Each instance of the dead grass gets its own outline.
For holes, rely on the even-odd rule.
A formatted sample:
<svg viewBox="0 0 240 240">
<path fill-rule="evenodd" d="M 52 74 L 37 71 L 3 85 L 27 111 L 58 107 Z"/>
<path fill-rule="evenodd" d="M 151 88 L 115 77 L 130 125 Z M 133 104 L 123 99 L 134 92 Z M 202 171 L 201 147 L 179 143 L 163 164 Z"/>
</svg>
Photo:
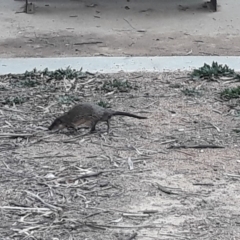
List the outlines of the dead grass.
<svg viewBox="0 0 240 240">
<path fill-rule="evenodd" d="M 239 99 L 234 99 L 226 102 L 220 99 L 219 93 L 224 89 L 237 86 L 236 82 L 220 81 L 216 82 L 200 81 L 193 81 L 188 78 L 187 73 L 176 72 L 156 74 L 136 73 L 130 74 L 122 73 L 110 75 L 96 74 L 87 74 L 82 78 L 77 78 L 60 80 L 40 75 L 30 81 L 18 76 L 2 76 L 0 84 L 0 121 L 1 125 L 0 140 L 0 192 L 0 239 L 112 239 L 116 240 L 145 239 L 240 239 L 239 184 L 240 179 L 239 166 L 239 133 L 233 130 L 239 129 Z M 107 127 L 103 124 L 98 126 L 99 132 L 95 134 L 82 136 L 87 130 L 81 128 L 76 135 L 69 132 L 57 133 L 50 133 L 46 130 L 51 121 L 79 101 L 108 103 L 112 108 L 149 116 L 148 120 L 141 120 L 124 117 L 114 117 L 111 123 L 111 131 L 108 136 L 104 131 Z M 107 92 L 100 89 L 106 81 L 115 80 L 126 80 L 136 87 L 124 92 L 113 91 Z M 194 89 L 202 94 L 184 94 L 183 89 Z M 17 97 L 25 101 L 5 101 Z"/>
</svg>

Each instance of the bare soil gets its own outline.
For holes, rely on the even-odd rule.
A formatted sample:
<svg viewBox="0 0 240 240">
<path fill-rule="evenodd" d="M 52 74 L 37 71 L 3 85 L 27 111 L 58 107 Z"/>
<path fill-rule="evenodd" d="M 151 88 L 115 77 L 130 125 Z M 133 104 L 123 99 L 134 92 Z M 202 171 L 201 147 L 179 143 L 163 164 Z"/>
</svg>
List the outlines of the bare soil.
<svg viewBox="0 0 240 240">
<path fill-rule="evenodd" d="M 141 72 L 128 74 L 122 72 L 117 74 L 87 74 L 74 80 L 57 80 L 53 77 L 33 76 L 31 82 L 26 82 L 26 76 L 1 76 L 1 96 L 0 119 L 1 124 L 0 143 L 1 152 L 0 171 L 0 239 L 108 239 L 119 240 L 142 239 L 146 240 L 161 239 L 240 239 L 240 212 L 239 133 L 233 129 L 239 129 L 239 101 L 222 101 L 218 93 L 227 87 L 237 86 L 236 82 L 223 80 L 215 81 L 192 81 L 186 72 L 164 73 L 155 74 Z M 87 129 L 81 128 L 77 133 L 67 130 L 57 133 L 48 132 L 47 128 L 54 119 L 78 102 L 97 102 L 101 100 L 109 104 L 113 109 L 122 110 L 146 116 L 148 120 L 141 120 L 125 117 L 112 117 L 111 130 L 107 135 L 105 123 L 99 124 L 97 133 L 89 135 Z M 106 92 L 101 88 L 106 80 L 122 80 L 127 79 L 134 87 L 125 92 L 114 91 Z"/>
<path fill-rule="evenodd" d="M 67 57 L 72 56 L 76 57 L 99 56 L 187 56 L 191 55 L 196 56 L 239 56 L 240 52 L 240 37 L 229 37 L 228 35 L 222 34 L 216 37 L 214 36 L 206 36 L 204 37 L 200 35 L 194 36 L 175 33 L 168 34 L 142 33 L 135 33 L 135 31 L 130 31 L 129 33 L 108 35 L 94 34 L 85 34 L 84 36 L 80 36 L 64 31 L 59 34 L 49 33 L 51 34 L 38 34 L 38 37 L 20 37 L 16 39 L 7 39 L 3 41 L 0 41 L 1 53 L 1 57 Z"/>
</svg>

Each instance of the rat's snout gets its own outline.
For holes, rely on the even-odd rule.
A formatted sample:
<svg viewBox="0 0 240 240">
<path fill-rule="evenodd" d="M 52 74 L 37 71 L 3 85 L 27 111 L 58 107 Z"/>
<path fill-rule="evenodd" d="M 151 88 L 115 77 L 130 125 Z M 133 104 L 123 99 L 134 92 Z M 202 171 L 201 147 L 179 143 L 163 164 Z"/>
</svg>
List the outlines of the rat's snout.
<svg viewBox="0 0 240 240">
<path fill-rule="evenodd" d="M 48 130 L 55 130 L 56 128 L 56 124 L 54 124 L 54 121 L 48 128 Z"/>
<path fill-rule="evenodd" d="M 48 128 L 48 130 L 54 130 L 56 126 L 52 123 Z"/>
<path fill-rule="evenodd" d="M 50 130 L 60 130 L 64 128 L 65 127 L 61 120 L 57 119 L 54 121 L 53 122 L 48 128 Z"/>
</svg>

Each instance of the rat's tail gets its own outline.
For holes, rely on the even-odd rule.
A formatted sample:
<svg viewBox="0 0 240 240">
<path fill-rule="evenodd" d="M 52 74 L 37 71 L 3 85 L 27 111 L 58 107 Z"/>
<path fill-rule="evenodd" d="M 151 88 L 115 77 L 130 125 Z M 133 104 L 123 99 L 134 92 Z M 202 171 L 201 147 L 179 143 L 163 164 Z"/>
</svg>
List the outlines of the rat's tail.
<svg viewBox="0 0 240 240">
<path fill-rule="evenodd" d="M 133 114 L 125 112 L 123 112 L 117 111 L 113 113 L 112 116 L 114 116 L 118 115 L 131 117 L 141 119 L 147 119 L 147 117 L 140 116 Z"/>
</svg>

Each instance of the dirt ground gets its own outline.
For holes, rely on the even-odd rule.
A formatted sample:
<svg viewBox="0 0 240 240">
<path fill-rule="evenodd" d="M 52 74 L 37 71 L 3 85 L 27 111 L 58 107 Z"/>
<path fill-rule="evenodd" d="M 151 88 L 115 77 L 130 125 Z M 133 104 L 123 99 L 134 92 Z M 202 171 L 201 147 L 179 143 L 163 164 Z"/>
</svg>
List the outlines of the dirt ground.
<svg viewBox="0 0 240 240">
<path fill-rule="evenodd" d="M 62 80 L 56 80 L 57 76 L 43 76 L 39 74 L 27 74 L 20 76 L 1 76 L 1 96 L 0 119 L 1 124 L 0 143 L 1 152 L 0 171 L 0 239 L 58 239 L 119 240 L 142 239 L 146 240 L 159 239 L 240 239 L 240 234 L 239 139 L 239 123 L 239 100 L 229 101 L 222 101 L 219 94 L 225 88 L 236 86 L 236 82 L 221 80 L 213 82 L 205 81 L 191 81 L 186 72 L 155 74 L 137 72 L 129 74 L 124 73 L 112 74 L 83 74 L 70 81 L 70 75 Z M 106 134 L 106 123 L 98 124 L 96 133 L 84 135 L 89 130 L 82 128 L 76 133 L 66 129 L 58 133 L 50 133 L 47 128 L 55 118 L 78 102 L 99 102 L 100 100 L 114 109 L 126 111 L 149 117 L 145 120 L 126 117 L 113 117 L 111 121 L 111 132 Z M 115 79 L 124 82 L 127 78 L 130 84 L 121 87 L 112 87 L 103 83 Z"/>
<path fill-rule="evenodd" d="M 141 0 L 119 0 L 115 1 L 109 0 L 75 0 L 71 1 L 61 0 L 32 0 L 36 7 L 35 14 L 22 14 L 24 1 L 0 0 L 1 7 L 0 12 L 1 19 L 0 32 L 0 57 L 44 57 L 67 56 L 144 56 L 199 55 L 240 55 L 240 44 L 239 28 L 240 24 L 239 11 L 239 2 L 234 0 L 218 0 L 218 12 L 212 12 L 209 8 L 205 8 L 203 0 L 151 0 L 147 1 Z"/>
<path fill-rule="evenodd" d="M 83 74 L 69 81 L 69 77 L 59 80 L 38 74 L 17 76 L 1 76 L 0 83 L 0 193 L 0 239 L 67 239 L 102 240 L 205 239 L 240 239 L 239 158 L 239 100 L 223 101 L 219 95 L 220 91 L 238 84 L 230 81 L 191 81 L 186 72 L 162 73 L 146 73 L 139 72 L 128 74 Z M 219 10 L 215 13 L 204 7 L 202 0 L 151 0 L 91 1 L 39 0 L 33 1 L 36 6 L 35 14 L 21 14 L 23 2 L 0 0 L 1 9 L 0 40 L 0 57 L 106 56 L 150 56 L 173 55 L 239 55 L 240 47 L 239 25 L 239 2 L 234 0 L 219 0 Z M 50 133 L 47 128 L 55 118 L 75 104 L 82 101 L 107 103 L 114 109 L 130 112 L 148 117 L 147 121 L 125 117 L 112 117 L 110 134 L 106 134 L 106 124 L 99 124 L 97 133 L 84 135 L 89 130 L 79 129 L 77 133 L 65 130 L 59 133 Z M 128 80 L 132 87 L 120 92 L 115 89 L 103 90 L 104 82 L 115 79 Z"/>
</svg>

